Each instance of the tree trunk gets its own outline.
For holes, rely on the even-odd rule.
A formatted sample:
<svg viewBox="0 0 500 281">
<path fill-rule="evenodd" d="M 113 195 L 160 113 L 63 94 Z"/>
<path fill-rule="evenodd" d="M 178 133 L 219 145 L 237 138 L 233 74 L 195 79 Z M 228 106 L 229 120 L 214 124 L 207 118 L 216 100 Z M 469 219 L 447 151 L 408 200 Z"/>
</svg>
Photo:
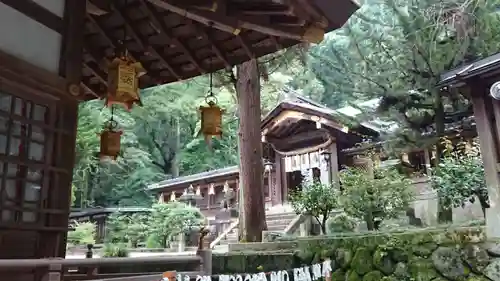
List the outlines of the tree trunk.
<svg viewBox="0 0 500 281">
<path fill-rule="evenodd" d="M 179 117 L 176 117 L 175 121 L 176 129 L 176 135 L 175 150 L 175 154 L 174 158 L 172 162 L 172 175 L 174 178 L 179 177 L 180 173 L 179 164 L 180 160 L 179 156 L 181 148 L 180 129 L 180 122 Z"/>
<path fill-rule="evenodd" d="M 435 117 L 436 135 L 438 136 L 438 140 L 436 144 L 436 149 L 435 168 L 439 169 L 439 163 L 443 155 L 444 148 L 441 143 L 441 137 L 445 136 L 445 125 L 444 121 L 445 117 L 445 113 L 441 95 L 439 91 L 434 91 L 434 103 Z M 438 197 L 438 223 L 447 223 L 452 222 L 452 209 L 445 206 L 445 204 L 442 204 L 441 200 Z"/>
<path fill-rule="evenodd" d="M 367 230 L 371 231 L 375 230 L 375 224 L 373 214 L 371 212 L 367 212 L 367 214 L 365 216 L 365 220 L 367 228 Z"/>
<path fill-rule="evenodd" d="M 321 226 L 321 230 L 323 235 L 327 235 L 327 222 L 329 215 L 330 214 L 324 214 L 322 219 Z"/>
<path fill-rule="evenodd" d="M 251 60 L 242 64 L 237 67 L 237 78 L 236 89 L 238 101 L 239 119 L 240 177 L 242 198 L 244 222 L 243 227 L 239 229 L 241 240 L 248 242 L 258 242 L 262 241 L 262 231 L 267 229 L 265 218 L 264 200 L 263 179 L 262 151 L 260 126 L 261 118 L 260 85 L 257 60 Z"/>
</svg>

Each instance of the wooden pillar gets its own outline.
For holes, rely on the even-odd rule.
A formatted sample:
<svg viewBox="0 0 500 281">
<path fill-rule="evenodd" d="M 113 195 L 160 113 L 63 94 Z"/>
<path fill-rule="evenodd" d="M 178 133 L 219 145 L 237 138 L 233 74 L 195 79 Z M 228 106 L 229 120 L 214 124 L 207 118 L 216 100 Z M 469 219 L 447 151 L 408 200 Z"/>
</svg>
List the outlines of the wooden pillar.
<svg viewBox="0 0 500 281">
<path fill-rule="evenodd" d="M 480 144 L 481 153 L 484 167 L 486 184 L 487 186 L 490 203 L 490 207 L 486 211 L 486 216 L 487 234 L 488 238 L 500 238 L 500 183 L 497 166 L 498 164 L 498 154 L 497 141 L 499 138 L 497 131 L 494 127 L 495 125 L 498 127 L 500 120 L 497 114 L 499 113 L 500 113 L 500 106 L 499 101 L 493 101 L 493 106 L 497 119 L 496 124 L 493 123 L 489 116 L 486 103 L 492 103 L 491 99 L 485 100 L 484 92 L 479 96 L 474 96 L 472 99 L 474 113 Z"/>
<path fill-rule="evenodd" d="M 423 151 L 424 157 L 424 172 L 428 175 L 430 175 L 431 159 L 431 153 L 429 149 L 427 148 L 426 147 Z"/>
<path fill-rule="evenodd" d="M 281 201 L 283 205 L 286 202 L 288 202 L 288 191 L 289 187 L 288 174 L 286 170 L 286 166 L 285 161 L 286 161 L 284 157 L 282 157 L 280 162 L 282 166 L 281 183 L 281 190 L 280 188 L 281 196 Z"/>
<path fill-rule="evenodd" d="M 267 229 L 265 217 L 263 181 L 263 174 L 261 133 L 260 129 L 261 117 L 260 86 L 258 67 L 257 61 L 254 59 L 237 66 L 237 78 L 236 89 L 238 100 L 238 107 L 240 120 L 239 127 L 240 177 L 241 184 L 240 187 L 242 195 L 240 198 L 243 206 L 243 212 L 239 214 L 243 216 L 243 223 L 240 228 L 240 240 L 243 239 L 248 242 L 258 242 L 262 241 L 262 231 Z"/>
<path fill-rule="evenodd" d="M 330 182 L 334 184 L 338 184 L 339 182 L 339 169 L 338 162 L 339 164 L 338 157 L 337 143 L 335 142 L 334 142 L 330 145 L 329 150 L 331 154 L 330 159 L 330 168 L 331 172 L 330 173 L 331 177 Z"/>
<path fill-rule="evenodd" d="M 273 193 L 273 205 L 279 205 L 283 204 L 282 193 L 282 176 L 284 172 L 283 158 L 280 154 L 276 154 L 275 162 L 275 182 L 273 188 L 274 192 Z"/>
<path fill-rule="evenodd" d="M 66 78 L 70 85 L 80 86 L 82 75 L 83 49 L 85 19 L 86 15 L 86 2 L 78 0 L 65 0 L 65 8 L 63 18 L 64 25 L 59 68 L 60 75 Z M 62 164 L 72 170 L 74 165 L 75 157 L 76 133 L 78 118 L 78 104 L 76 100 L 65 105 L 63 116 L 61 116 L 63 124 L 63 128 L 74 132 L 73 136 L 60 139 L 59 145 L 63 146 L 58 155 Z M 72 177 L 73 173 L 71 173 L 59 178 L 59 192 L 64 205 L 67 206 L 67 210 L 70 210 L 71 195 Z M 58 250 L 57 252 L 59 257 L 64 257 L 66 252 L 67 233 L 63 233 L 59 240 Z M 60 225 L 67 224 L 69 217 L 69 211 L 68 214 L 60 217 Z"/>
</svg>

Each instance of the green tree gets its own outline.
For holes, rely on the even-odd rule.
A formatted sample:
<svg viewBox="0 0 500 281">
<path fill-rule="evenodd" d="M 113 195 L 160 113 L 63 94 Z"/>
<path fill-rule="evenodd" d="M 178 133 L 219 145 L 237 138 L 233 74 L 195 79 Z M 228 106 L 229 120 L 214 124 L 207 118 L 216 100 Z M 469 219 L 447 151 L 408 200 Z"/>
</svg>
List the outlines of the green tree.
<svg viewBox="0 0 500 281">
<path fill-rule="evenodd" d="M 484 215 L 489 205 L 488 194 L 484 176 L 484 170 L 478 144 L 474 143 L 472 146 L 465 149 L 449 149 L 444 153 L 444 157 L 435 169 L 432 169 L 430 179 L 432 184 L 445 208 L 464 207 L 466 202 L 474 203 L 476 199 L 479 200 Z"/>
<path fill-rule="evenodd" d="M 365 170 L 357 168 L 345 168 L 340 174 L 343 189 L 341 203 L 346 213 L 351 216 L 365 221 L 367 226 L 368 230 L 378 230 L 378 224 L 385 219 L 396 217 L 406 210 L 414 198 L 412 181 L 401 175 L 394 169 L 374 169 L 374 177 L 370 177 Z"/>
<path fill-rule="evenodd" d="M 180 233 L 184 233 L 190 230 L 196 229 L 204 225 L 205 220 L 199 209 L 179 202 L 171 202 L 164 204 L 157 204 L 153 205 L 151 213 L 149 217 L 148 228 L 150 229 L 150 233 L 159 239 L 162 247 L 166 248 L 169 242 L 175 240 Z"/>
<path fill-rule="evenodd" d="M 95 224 L 90 222 L 85 222 L 81 223 L 75 222 L 72 225 L 73 230 L 68 232 L 68 244 L 76 245 L 80 245 L 95 244 L 96 228 Z"/>
<path fill-rule="evenodd" d="M 107 229 L 107 241 L 113 243 L 127 242 L 133 247 L 137 247 L 139 242 L 144 242 L 148 236 L 149 228 L 149 223 L 148 216 L 144 214 L 140 213 L 127 214 L 121 213 L 115 213 L 108 218 Z"/>
<path fill-rule="evenodd" d="M 290 194 L 290 201 L 295 212 L 299 214 L 303 213 L 304 214 L 311 215 L 320 225 L 323 234 L 327 234 L 327 221 L 333 211 L 340 208 L 339 199 L 340 193 L 337 186 L 330 184 L 324 184 L 318 181 L 304 182 L 300 189 Z"/>
</svg>

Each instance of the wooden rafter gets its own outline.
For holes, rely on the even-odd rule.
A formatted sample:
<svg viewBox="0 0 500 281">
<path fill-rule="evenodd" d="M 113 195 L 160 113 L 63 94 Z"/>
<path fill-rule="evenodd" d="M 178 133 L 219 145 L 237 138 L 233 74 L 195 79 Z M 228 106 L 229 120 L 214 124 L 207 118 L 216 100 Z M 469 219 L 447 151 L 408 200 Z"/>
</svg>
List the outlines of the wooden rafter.
<svg viewBox="0 0 500 281">
<path fill-rule="evenodd" d="M 199 70 L 203 75 L 206 71 L 196 59 L 193 53 L 188 49 L 186 45 L 181 42 L 170 33 L 164 23 L 161 17 L 154 7 L 150 6 L 153 5 L 144 1 L 140 1 L 140 2 L 147 12 L 150 17 L 151 21 L 156 25 L 160 32 L 160 35 L 164 37 L 174 45 L 180 48 L 181 50 L 189 59 Z"/>
<path fill-rule="evenodd" d="M 243 37 L 238 35 L 237 38 L 245 52 L 251 60 L 255 58 L 255 55 L 251 48 L 251 47 L 246 41 Z"/>
<path fill-rule="evenodd" d="M 85 62 L 84 61 L 84 66 L 98 79 L 101 83 L 107 87 L 108 85 L 107 77 L 107 73 L 106 73 L 100 69 L 98 65 L 95 63 L 89 62 L 91 63 Z"/>
<path fill-rule="evenodd" d="M 96 92 L 95 90 L 90 87 L 92 86 L 87 85 L 87 83 L 83 81 L 82 81 L 80 85 L 85 91 L 89 93 L 93 96 L 97 98 L 101 98 L 100 97 Z"/>
<path fill-rule="evenodd" d="M 97 29 L 99 33 L 108 43 L 111 47 L 116 49 L 118 45 L 118 42 L 109 35 L 109 34 L 99 21 L 92 15 L 87 13 L 87 17 L 90 21 Z M 158 72 L 152 70 L 150 66 L 145 64 L 146 63 L 142 63 L 147 72 L 150 77 L 154 77 L 156 78 L 160 76 Z M 129 51 L 129 56 L 135 61 L 142 62 L 134 53 L 130 52 Z"/>
<path fill-rule="evenodd" d="M 136 28 L 135 26 L 128 17 L 125 12 L 118 8 L 112 5 L 112 9 L 117 12 L 116 13 L 124 22 L 127 29 L 131 31 L 131 35 L 140 46 L 144 50 L 151 50 L 155 56 L 157 56 L 162 63 L 174 77 L 178 80 L 183 80 L 182 76 L 170 65 L 167 60 L 162 51 L 158 49 L 158 47 L 148 44 L 147 39 L 143 38 L 140 32 Z"/>
<path fill-rule="evenodd" d="M 205 37 L 211 46 L 212 50 L 217 57 L 223 62 L 226 68 L 227 69 L 231 69 L 231 65 L 211 36 L 210 37 L 209 33 L 204 26 L 199 24 L 199 23 L 192 21 L 191 24 L 202 37 Z"/>
<path fill-rule="evenodd" d="M 305 28 L 298 28 L 280 27 L 279 24 L 273 24 L 270 22 L 257 22 L 253 17 L 240 16 L 236 17 L 225 14 L 203 11 L 194 11 L 185 6 L 180 3 L 176 3 L 175 5 L 159 0 L 146 0 L 162 8 L 199 22 L 212 26 L 215 28 L 237 35 L 241 32 L 242 29 L 248 29 L 269 35 L 283 37 L 313 43 L 318 43 L 323 40 L 325 30 L 313 25 Z"/>
</svg>

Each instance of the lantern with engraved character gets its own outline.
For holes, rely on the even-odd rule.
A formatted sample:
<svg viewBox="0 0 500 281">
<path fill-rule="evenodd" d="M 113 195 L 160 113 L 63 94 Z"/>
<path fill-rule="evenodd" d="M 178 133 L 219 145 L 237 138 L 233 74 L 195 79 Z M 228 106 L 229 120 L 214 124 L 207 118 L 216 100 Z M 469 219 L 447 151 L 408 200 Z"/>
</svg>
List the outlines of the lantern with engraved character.
<svg viewBox="0 0 500 281">
<path fill-rule="evenodd" d="M 128 52 L 124 50 L 110 62 L 108 69 L 108 92 L 106 100 L 106 106 L 110 106 L 113 104 L 120 104 L 128 110 L 130 110 L 135 103 L 141 105 L 139 91 L 139 77 L 147 73 L 140 62 L 135 62 L 128 56 Z"/>
</svg>

